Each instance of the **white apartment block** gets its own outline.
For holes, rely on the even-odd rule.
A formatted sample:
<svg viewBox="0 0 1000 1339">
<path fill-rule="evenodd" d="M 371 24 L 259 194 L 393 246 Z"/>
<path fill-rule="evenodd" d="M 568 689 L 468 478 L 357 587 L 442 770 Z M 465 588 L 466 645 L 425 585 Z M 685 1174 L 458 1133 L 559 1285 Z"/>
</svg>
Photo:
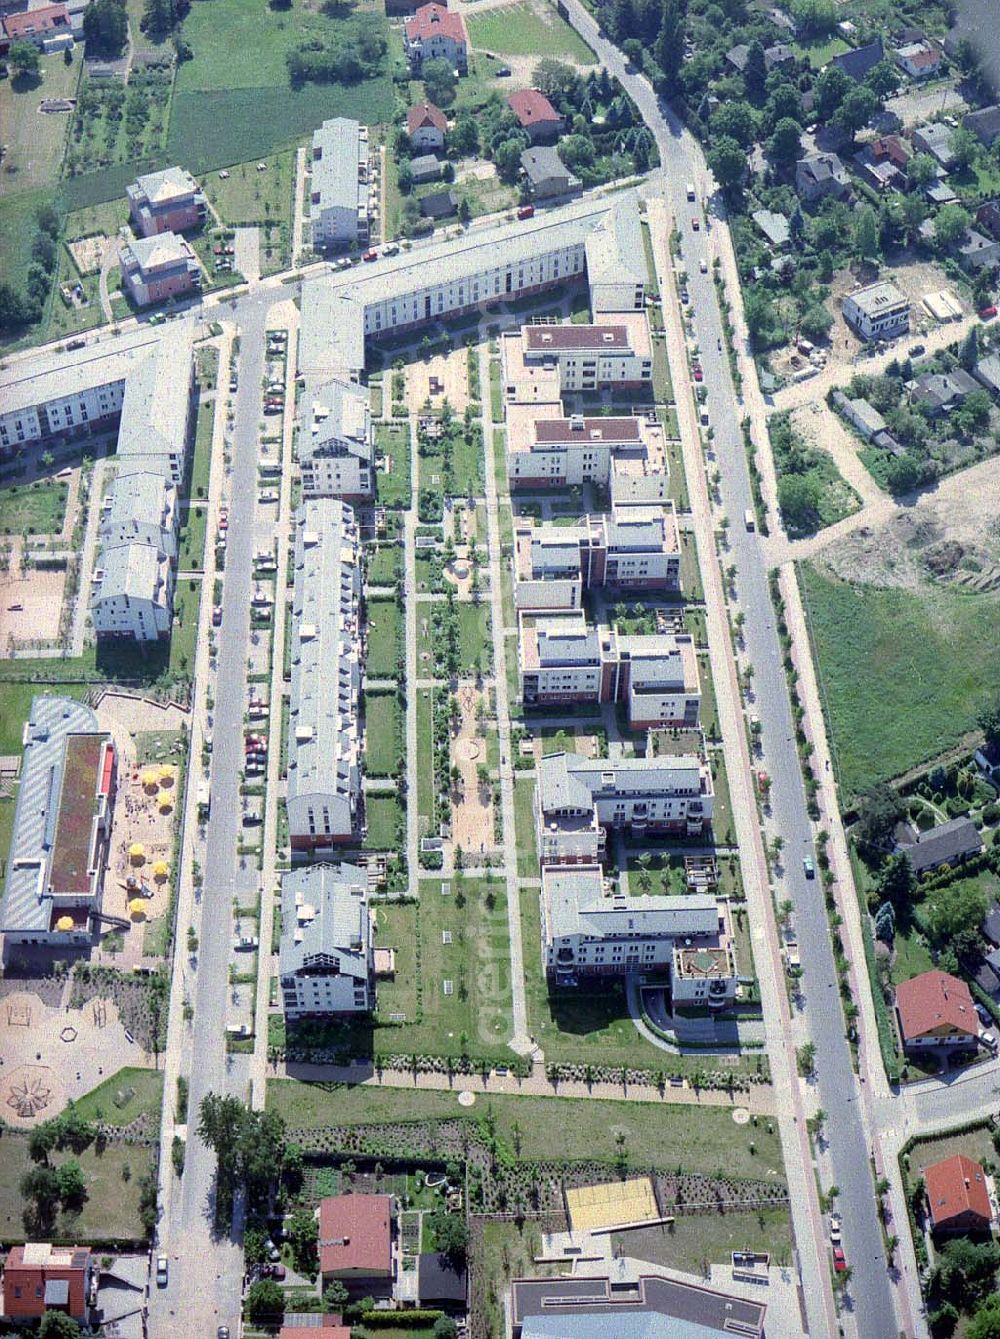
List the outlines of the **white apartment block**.
<svg viewBox="0 0 1000 1339">
<path fill-rule="evenodd" d="M 870 341 L 892 339 L 906 333 L 909 328 L 910 302 L 904 293 L 894 284 L 889 281 L 880 281 L 845 296 L 842 301 L 842 312 L 846 322 L 863 340 Z"/>
<path fill-rule="evenodd" d="M 169 637 L 172 619 L 174 586 L 174 571 L 170 560 L 156 548 L 139 542 L 102 550 L 98 560 L 100 566 L 95 570 L 90 603 L 90 614 L 97 638 L 116 638 L 145 642 L 164 640 Z"/>
<path fill-rule="evenodd" d="M 540 860 L 542 865 L 574 864 L 597 865 L 603 857 L 607 830 L 630 830 L 635 837 L 671 833 L 692 836 L 701 834 L 711 823 L 714 797 L 709 767 L 696 756 L 606 759 L 582 757 L 574 754 L 558 753 L 545 756 L 539 764 L 536 803 Z"/>
<path fill-rule="evenodd" d="M 374 954 L 367 870 L 351 864 L 318 864 L 281 875 L 282 928 L 279 957 L 279 970 L 285 1018 L 352 1016 L 373 1011 L 375 1002 Z"/>
<path fill-rule="evenodd" d="M 369 142 L 367 128 L 356 121 L 341 117 L 327 120 L 313 134 L 310 195 L 310 223 L 313 247 L 318 250 L 329 247 L 368 243 L 370 232 Z"/>
<path fill-rule="evenodd" d="M 298 442 L 298 455 L 302 476 L 303 497 L 337 497 L 351 502 L 368 500 L 374 495 L 374 429 L 371 418 L 368 390 L 358 384 L 335 379 L 307 390 L 303 397 L 303 417 Z"/>
<path fill-rule="evenodd" d="M 704 893 L 675 897 L 636 897 L 606 892 L 602 872 L 597 866 L 581 868 L 544 868 L 542 872 L 541 905 L 542 954 L 547 978 L 559 987 L 570 987 L 596 977 L 618 977 L 637 972 L 668 974 L 673 1005 L 721 1008 L 734 1001 L 739 990 L 732 936 L 725 904 Z"/>
<path fill-rule="evenodd" d="M 520 333 L 522 363 L 526 367 L 553 367 L 558 368 L 562 393 L 621 388 L 645 389 L 652 383 L 652 346 L 646 312 L 628 311 L 609 316 L 600 324 L 525 325 Z"/>
<path fill-rule="evenodd" d="M 118 477 L 103 501 L 99 531 L 99 541 L 102 551 L 134 543 L 140 543 L 158 550 L 171 560 L 177 560 L 178 489 L 171 480 L 158 473 L 137 471 Z"/>
<path fill-rule="evenodd" d="M 360 837 L 362 797 L 358 720 L 361 667 L 359 608 L 361 581 L 358 537 L 353 508 L 338 500 L 328 498 L 304 500 L 295 514 L 290 713 L 288 744 L 287 806 L 290 841 L 293 851 L 318 851 L 347 843 Z"/>
</svg>

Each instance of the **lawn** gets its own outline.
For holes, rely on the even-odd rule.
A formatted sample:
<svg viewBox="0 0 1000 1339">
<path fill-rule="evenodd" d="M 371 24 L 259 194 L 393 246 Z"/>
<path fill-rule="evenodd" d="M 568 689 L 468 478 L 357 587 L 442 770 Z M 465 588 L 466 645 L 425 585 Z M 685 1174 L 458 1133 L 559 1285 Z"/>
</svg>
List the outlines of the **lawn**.
<svg viewBox="0 0 1000 1339">
<path fill-rule="evenodd" d="M 193 58 L 177 67 L 177 92 L 282 86 L 288 85 L 287 54 L 310 35 L 329 33 L 332 24 L 314 13 L 307 13 L 300 4 L 293 10 L 273 10 L 265 0 L 212 0 L 212 4 L 194 4 L 185 21 L 184 35 L 194 54 Z"/>
<path fill-rule="evenodd" d="M 207 528 L 207 510 L 205 506 L 191 506 L 185 503 L 180 534 L 178 561 L 179 568 L 185 570 L 202 570 L 204 566 L 205 541 Z"/>
<path fill-rule="evenodd" d="M 1000 691 L 1000 595 L 972 594 L 948 588 L 890 589 L 848 584 L 806 562 L 799 570 L 839 781 L 848 797 L 856 795 L 878 780 L 894 777 L 952 747 L 975 727 L 975 716 L 983 701 Z"/>
<path fill-rule="evenodd" d="M 207 498 L 209 485 L 211 462 L 211 451 L 214 422 L 215 400 L 200 403 L 198 407 L 195 441 L 190 483 L 190 496 L 197 500 Z"/>
<path fill-rule="evenodd" d="M 417 715 L 417 802 L 421 833 L 429 831 L 433 824 L 434 810 L 434 787 L 432 749 L 432 690 L 421 688 L 418 692 L 416 707 Z"/>
<path fill-rule="evenodd" d="M 4 78 L 0 83 L 0 123 L 3 127 L 3 138 L 8 147 L 0 180 L 0 197 L 53 185 L 58 179 L 72 114 L 40 114 L 37 107 L 43 98 L 75 98 L 82 65 L 82 47 L 78 46 L 72 54 L 71 64 L 67 66 L 61 52 L 43 56 L 40 78 Z"/>
<path fill-rule="evenodd" d="M 808 59 L 810 65 L 813 70 L 820 70 L 835 56 L 846 52 L 852 48 L 841 38 L 816 38 L 811 41 L 797 41 L 792 45 L 799 56 Z"/>
<path fill-rule="evenodd" d="M 6 484 L 0 487 L 0 533 L 7 535 L 23 533 L 45 535 L 56 535 L 60 533 L 64 523 L 69 484 L 52 479 L 40 479 L 26 484 Z"/>
<path fill-rule="evenodd" d="M 411 502 L 410 430 L 407 421 L 395 423 L 381 423 L 376 425 L 376 443 L 378 452 L 383 458 L 378 475 L 377 491 L 379 501 L 386 507 L 409 507 Z"/>
<path fill-rule="evenodd" d="M 41 188 L 28 192 L 0 196 L 0 272 L 16 287 L 21 287 L 26 277 L 36 230 L 36 213 L 42 207 L 52 203 L 53 190 Z M 24 339 L 37 342 L 37 328 L 29 327 Z"/>
<path fill-rule="evenodd" d="M 393 599 L 374 598 L 368 601 L 366 673 L 369 678 L 384 679 L 396 679 L 399 658 L 403 649 L 404 621 L 402 612 Z"/>
<path fill-rule="evenodd" d="M 8 797 L 0 798 L 0 868 L 5 868 L 10 846 L 13 828 L 16 798 L 16 792 Z"/>
<path fill-rule="evenodd" d="M 90 1121 L 102 1121 L 109 1125 L 124 1126 L 144 1113 L 152 1115 L 158 1122 L 162 1100 L 163 1072 L 142 1068 L 126 1067 L 119 1070 L 76 1102 L 76 1109 L 81 1118 Z"/>
<path fill-rule="evenodd" d="M 760 1212 L 680 1214 L 672 1224 L 611 1234 L 611 1250 L 695 1275 L 701 1275 L 705 1262 L 721 1262 L 729 1259 L 733 1251 L 744 1250 L 770 1253 L 773 1262 L 786 1265 L 790 1262 L 792 1246 L 790 1216 L 786 1209 L 767 1209 Z"/>
<path fill-rule="evenodd" d="M 367 550 L 367 580 L 369 586 L 393 587 L 402 574 L 403 562 L 403 548 L 397 544 L 386 544 Z"/>
<path fill-rule="evenodd" d="M 568 59 L 578 64 L 591 65 L 595 63 L 594 54 L 572 28 L 560 18 L 553 8 L 537 9 L 533 4 L 518 4 L 470 16 L 467 20 L 470 41 L 474 48 L 503 55 L 545 57 Z"/>
<path fill-rule="evenodd" d="M 909 1155 L 909 1181 L 912 1186 L 924 1173 L 927 1166 L 955 1155 L 962 1154 L 980 1163 L 995 1163 L 996 1152 L 988 1125 L 984 1124 L 960 1134 L 946 1135 L 938 1138 L 916 1140 Z"/>
<path fill-rule="evenodd" d="M 487 668 L 492 661 L 489 605 L 484 600 L 481 604 L 457 603 L 459 630 L 459 651 L 462 667 L 466 670 L 478 665 L 483 668 Z"/>
<path fill-rule="evenodd" d="M 100 1241 L 108 1239 L 144 1239 L 145 1233 L 138 1216 L 141 1176 L 154 1165 L 150 1151 L 138 1145 L 108 1144 L 100 1155 L 92 1145 L 76 1157 L 85 1175 L 88 1197 L 79 1215 L 62 1214 L 47 1239 L 62 1241 Z M 0 1159 L 0 1219 L 5 1225 L 4 1237 L 7 1243 L 25 1240 L 22 1218 L 23 1203 L 19 1190 L 20 1177 L 31 1167 L 25 1136 L 9 1130 L 3 1133 L 3 1155 Z M 67 1159 L 60 1155 L 54 1160 L 54 1166 Z M 122 1174 L 127 1163 L 129 1170 L 127 1181 Z"/>
<path fill-rule="evenodd" d="M 399 828 L 404 819 L 404 812 L 398 796 L 373 794 L 367 796 L 365 802 L 368 832 L 364 845 L 366 849 L 384 851 L 397 851 L 399 844 Z"/>
<path fill-rule="evenodd" d="M 227 226 L 259 225 L 262 268 L 264 274 L 285 268 L 290 262 L 290 254 L 296 153 L 290 149 L 267 158 L 233 165 L 224 179 L 216 171 L 204 178 L 206 194 L 222 220 Z M 263 171 L 258 171 L 258 160 L 266 163 Z"/>
<path fill-rule="evenodd" d="M 395 775 L 403 748 L 402 725 L 400 709 L 394 693 L 384 692 L 365 693 L 364 707 L 365 715 L 365 763 L 367 775 L 386 777 Z"/>
<path fill-rule="evenodd" d="M 784 1182 L 784 1168 L 777 1128 L 764 1123 L 737 1127 L 728 1108 L 576 1098 L 501 1095 L 478 1098 L 469 1120 L 479 1120 L 487 1106 L 495 1113 L 498 1136 L 511 1144 L 514 1122 L 520 1127 L 521 1156 L 526 1159 L 583 1159 L 614 1160 L 618 1151 L 617 1134 L 622 1132 L 631 1164 L 728 1177 L 771 1178 Z M 270 1079 L 267 1086 L 267 1107 L 281 1114 L 291 1128 L 317 1128 L 336 1122 L 346 1125 L 463 1117 L 454 1092 L 324 1084 L 315 1086 L 288 1079 Z"/>
<path fill-rule="evenodd" d="M 533 807 L 535 784 L 533 779 L 521 777 L 515 780 L 514 789 L 515 827 L 517 847 L 518 876 L 532 878 L 539 877 L 539 870 L 535 829 L 535 816 Z"/>
<path fill-rule="evenodd" d="M 57 695 L 79 700 L 86 699 L 89 688 L 86 683 L 67 683 L 48 686 L 32 680 L 28 669 L 26 680 L 0 680 L 0 755 L 20 754 L 22 747 L 22 737 L 24 725 L 28 718 L 32 701 L 36 695 Z M 12 662 L 19 670 L 22 662 Z"/>
</svg>

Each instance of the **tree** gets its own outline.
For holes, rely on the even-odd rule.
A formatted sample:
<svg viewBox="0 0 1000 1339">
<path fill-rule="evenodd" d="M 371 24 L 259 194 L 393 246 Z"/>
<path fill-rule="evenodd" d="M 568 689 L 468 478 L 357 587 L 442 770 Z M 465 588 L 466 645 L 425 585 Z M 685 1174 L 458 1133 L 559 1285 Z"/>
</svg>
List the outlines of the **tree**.
<svg viewBox="0 0 1000 1339">
<path fill-rule="evenodd" d="M 789 118 L 796 121 L 801 125 L 803 121 L 802 101 L 798 91 L 792 84 L 786 82 L 781 84 L 772 91 L 763 112 L 763 125 L 766 130 L 771 131 L 780 119 Z"/>
<path fill-rule="evenodd" d="M 547 58 L 540 61 L 533 71 L 533 86 L 550 98 L 560 95 L 575 86 L 577 78 L 576 71 L 568 64 L 551 58 Z"/>
<path fill-rule="evenodd" d="M 266 1234 L 263 1229 L 251 1226 L 246 1229 L 244 1236 L 244 1258 L 247 1266 L 265 1263 L 267 1258 Z"/>
<path fill-rule="evenodd" d="M 827 309 L 822 303 L 816 302 L 806 308 L 800 319 L 799 328 L 801 334 L 814 343 L 821 342 L 827 338 L 833 323 L 833 318 Z"/>
<path fill-rule="evenodd" d="M 449 1316 L 442 1314 L 436 1320 L 433 1327 L 433 1335 L 434 1339 L 456 1339 L 457 1331 L 457 1327 L 455 1321 Z"/>
<path fill-rule="evenodd" d="M 56 1174 L 60 1199 L 64 1207 L 74 1209 L 81 1207 L 87 1198 L 86 1184 L 82 1170 L 78 1162 L 74 1159 L 70 1159 L 56 1168 Z"/>
<path fill-rule="evenodd" d="M 934 891 L 929 897 L 926 918 L 926 929 L 932 945 L 942 948 L 962 931 L 979 925 L 985 915 L 989 897 L 974 884 L 957 883 Z"/>
<path fill-rule="evenodd" d="M 124 50 L 128 39 L 128 23 L 126 10 L 121 0 L 90 0 L 83 14 L 83 32 L 88 57 L 96 56 L 108 59 L 114 59 L 120 56 Z"/>
<path fill-rule="evenodd" d="M 814 109 L 817 119 L 822 122 L 829 122 L 837 112 L 849 90 L 853 87 L 850 79 L 839 66 L 829 65 L 820 74 L 814 85 Z"/>
<path fill-rule="evenodd" d="M 866 77 L 865 82 L 880 103 L 893 94 L 898 86 L 900 79 L 899 72 L 889 60 L 883 60 L 869 71 Z"/>
<path fill-rule="evenodd" d="M 778 481 L 778 500 L 783 522 L 792 535 L 800 535 L 814 532 L 818 528 L 819 518 L 818 512 L 819 492 L 818 485 L 812 477 L 798 474 L 787 474 Z"/>
<path fill-rule="evenodd" d="M 21 76 L 38 76 L 40 68 L 40 53 L 33 43 L 21 40 L 12 43 L 9 50 L 8 57 L 15 78 Z"/>
<path fill-rule="evenodd" d="M 933 1297 L 954 1303 L 968 1310 L 972 1304 L 983 1300 L 993 1290 L 994 1276 L 1000 1263 L 1000 1248 L 993 1241 L 977 1244 L 965 1238 L 959 1238 L 944 1245 L 938 1254 L 938 1262 L 931 1275 L 928 1287 Z"/>
<path fill-rule="evenodd" d="M 251 1285 L 246 1294 L 246 1317 L 255 1325 L 272 1325 L 284 1315 L 285 1296 L 283 1289 L 273 1279 L 260 1279 Z"/>
<path fill-rule="evenodd" d="M 966 1339 L 1000 1339 L 1000 1294 L 994 1293 L 986 1299 L 978 1309 L 965 1330 Z"/>
<path fill-rule="evenodd" d="M 574 172 L 591 167 L 594 162 L 595 154 L 593 142 L 586 135 L 571 134 L 562 139 L 559 145 L 559 155 L 563 162 Z"/>
<path fill-rule="evenodd" d="M 457 214 L 459 221 L 463 224 L 467 224 L 471 221 L 472 215 L 472 209 L 467 199 L 463 197 L 458 204 Z"/>
<path fill-rule="evenodd" d="M 307 1209 L 301 1209 L 294 1212 L 287 1224 L 287 1235 L 293 1254 L 296 1270 L 304 1274 L 313 1274 L 316 1270 L 318 1262 L 317 1250 L 318 1236 L 318 1225 L 315 1215 Z"/>
<path fill-rule="evenodd" d="M 722 105 L 712 118 L 711 129 L 713 136 L 729 136 L 744 149 L 749 148 L 756 138 L 756 120 L 752 109 L 748 103 L 736 100 Z"/>
<path fill-rule="evenodd" d="M 736 140 L 729 136 L 723 135 L 714 139 L 707 155 L 708 166 L 723 189 L 731 190 L 741 182 L 747 169 L 747 159 L 744 151 Z"/>
<path fill-rule="evenodd" d="M 892 905 L 897 912 L 908 906 L 916 890 L 916 878 L 909 855 L 905 852 L 898 852 L 889 856 L 878 873 L 876 884 L 878 896 Z"/>
<path fill-rule="evenodd" d="M 32 1129 L 29 1135 L 28 1144 L 29 1156 L 33 1162 L 47 1164 L 49 1155 L 56 1146 L 57 1138 L 57 1132 L 53 1121 L 46 1121 Z"/>
<path fill-rule="evenodd" d="M 977 724 L 983 732 L 986 743 L 991 746 L 1000 744 L 1000 694 L 980 707 L 976 718 Z"/>
<path fill-rule="evenodd" d="M 439 1249 L 456 1268 L 462 1268 L 465 1263 L 468 1245 L 468 1232 L 464 1217 L 442 1211 L 437 1211 L 430 1215 L 430 1226 Z"/>
<path fill-rule="evenodd" d="M 479 130 L 475 119 L 468 112 L 459 115 L 448 135 L 448 149 L 458 157 L 474 155 L 479 147 Z"/>
<path fill-rule="evenodd" d="M 885 901 L 879 908 L 874 919 L 874 928 L 877 939 L 891 946 L 893 942 L 895 933 L 895 915 L 892 904 Z"/>
<path fill-rule="evenodd" d="M 857 838 L 863 845 L 873 849 L 882 849 L 890 844 L 896 825 L 904 815 L 903 805 L 894 789 L 886 783 L 878 783 L 866 792 L 859 802 L 856 829 Z"/>
<path fill-rule="evenodd" d="M 143 32 L 155 38 L 162 39 L 168 36 L 178 22 L 177 9 L 173 0 L 145 0 L 143 15 L 140 26 Z"/>
<path fill-rule="evenodd" d="M 864 85 L 854 85 L 846 93 L 837 111 L 834 119 L 837 125 L 853 137 L 866 126 L 878 109 L 878 100 L 870 88 Z"/>
<path fill-rule="evenodd" d="M 952 246 L 964 236 L 971 224 L 971 215 L 960 204 L 947 204 L 939 211 L 934 221 L 934 237 L 939 246 L 946 248 Z"/>
<path fill-rule="evenodd" d="M 342 1313 L 349 1300 L 349 1291 L 342 1281 L 334 1279 L 323 1292 L 323 1300 L 326 1306 L 333 1312 Z"/>
<path fill-rule="evenodd" d="M 414 182 L 413 179 L 413 172 L 409 162 L 399 160 L 397 170 L 397 183 L 400 193 L 407 196 L 412 190 Z"/>
<path fill-rule="evenodd" d="M 760 41 L 756 39 L 748 45 L 746 60 L 743 71 L 743 79 L 748 98 L 757 105 L 764 100 L 767 73 L 764 49 Z"/>
<path fill-rule="evenodd" d="M 502 142 L 494 149 L 493 157 L 499 179 L 511 185 L 517 178 L 521 164 L 521 154 L 524 148 L 523 141 L 519 138 L 510 138 Z"/>
<path fill-rule="evenodd" d="M 454 98 L 456 83 L 455 73 L 450 63 L 442 58 L 434 58 L 421 63 L 421 77 L 424 83 L 427 96 L 431 101 L 440 106 L 450 105 Z"/>
<path fill-rule="evenodd" d="M 60 1198 L 59 1179 L 55 1170 L 47 1166 L 36 1166 L 27 1171 L 20 1180 L 19 1187 L 22 1198 L 30 1202 L 34 1213 L 40 1223 L 50 1223 L 54 1217 Z"/>
<path fill-rule="evenodd" d="M 911 185 L 921 188 L 931 184 L 937 178 L 937 165 L 933 157 L 926 153 L 918 153 L 911 158 L 906 168 L 906 174 Z"/>
<path fill-rule="evenodd" d="M 797 160 L 801 151 L 801 127 L 798 122 L 788 116 L 778 121 L 769 140 L 767 151 L 769 156 L 774 162 L 784 166 L 789 165 Z"/>
<path fill-rule="evenodd" d="M 951 421 L 960 436 L 967 438 L 986 427 L 989 421 L 991 405 L 990 398 L 986 391 L 981 389 L 969 393 L 961 404 L 952 412 Z"/>
<path fill-rule="evenodd" d="M 961 124 L 953 130 L 949 140 L 949 147 L 954 157 L 956 168 L 960 171 L 966 171 L 978 155 L 979 147 L 979 142 L 974 133 Z"/>
<path fill-rule="evenodd" d="M 49 1309 L 43 1316 L 38 1331 L 38 1339 L 77 1339 L 80 1334 L 79 1323 L 67 1314 Z"/>
<path fill-rule="evenodd" d="M 835 0 L 790 0 L 789 9 L 801 28 L 809 33 L 822 34 L 833 30 L 839 18 L 837 7 Z"/>
<path fill-rule="evenodd" d="M 687 0 L 664 0 L 660 27 L 653 45 L 653 57 L 662 75 L 657 82 L 658 91 L 665 97 L 671 97 L 678 91 L 680 74 L 685 47 L 687 12 Z"/>
</svg>

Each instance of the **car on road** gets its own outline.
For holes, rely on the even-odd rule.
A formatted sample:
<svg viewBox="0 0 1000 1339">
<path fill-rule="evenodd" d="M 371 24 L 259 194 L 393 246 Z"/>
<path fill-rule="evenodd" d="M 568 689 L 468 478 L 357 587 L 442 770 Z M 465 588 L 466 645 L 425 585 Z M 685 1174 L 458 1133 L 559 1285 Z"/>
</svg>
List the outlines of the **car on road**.
<svg viewBox="0 0 1000 1339">
<path fill-rule="evenodd" d="M 79 338 L 68 341 L 66 347 L 68 351 L 74 351 L 86 347 L 86 339 Z"/>
<path fill-rule="evenodd" d="M 700 220 L 696 217 L 693 216 L 691 219 L 691 226 L 694 231 L 700 231 Z"/>
<path fill-rule="evenodd" d="M 807 856 L 803 858 L 803 870 L 807 879 L 813 879 L 815 876 L 815 867 L 811 857 Z"/>
<path fill-rule="evenodd" d="M 702 367 L 699 363 L 694 363 L 692 368 L 694 380 L 699 383 L 704 382 L 704 375 Z"/>
<path fill-rule="evenodd" d="M 164 1253 L 157 1256 L 156 1267 L 156 1281 L 158 1287 L 166 1287 L 168 1282 L 168 1258 Z"/>
<path fill-rule="evenodd" d="M 708 264 L 706 259 L 702 258 L 700 261 L 700 266 L 699 266 L 701 274 L 706 274 L 708 271 Z"/>
<path fill-rule="evenodd" d="M 834 1269 L 837 1273 L 845 1272 L 847 1268 L 846 1256 L 842 1247 L 836 1244 L 832 1249 Z"/>
<path fill-rule="evenodd" d="M 908 356 L 913 357 L 917 357 L 925 353 L 925 345 L 921 343 L 917 343 L 910 347 L 908 351 Z"/>
<path fill-rule="evenodd" d="M 378 259 L 378 251 L 373 248 L 364 253 L 362 258 L 364 262 L 369 263 L 373 262 Z"/>
<path fill-rule="evenodd" d="M 217 1329 L 217 1339 L 230 1339 L 230 1330 L 228 1326 L 224 1325 L 220 1325 Z"/>
<path fill-rule="evenodd" d="M 990 1052 L 995 1053 L 997 1049 L 997 1039 L 994 1033 L 985 1029 L 981 1029 L 979 1033 L 979 1040 L 982 1045 L 987 1048 Z"/>
<path fill-rule="evenodd" d="M 830 1216 L 830 1240 L 832 1244 L 839 1245 L 841 1241 L 842 1220 L 839 1213 L 832 1213 Z"/>
<path fill-rule="evenodd" d="M 532 218 L 535 212 L 533 205 L 524 205 L 517 209 L 517 220 L 526 220 Z"/>
<path fill-rule="evenodd" d="M 212 624 L 215 628 L 221 626 L 223 615 L 223 611 L 221 606 L 216 606 L 213 608 L 212 619 Z"/>
</svg>

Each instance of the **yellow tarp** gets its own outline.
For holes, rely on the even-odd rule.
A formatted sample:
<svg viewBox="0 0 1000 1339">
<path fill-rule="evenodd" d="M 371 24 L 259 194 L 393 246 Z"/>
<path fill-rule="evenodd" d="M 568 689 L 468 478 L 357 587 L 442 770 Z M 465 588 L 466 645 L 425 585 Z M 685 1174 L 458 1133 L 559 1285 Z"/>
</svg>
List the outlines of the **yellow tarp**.
<svg viewBox="0 0 1000 1339">
<path fill-rule="evenodd" d="M 658 1219 L 660 1215 L 650 1178 L 645 1177 L 566 1190 L 566 1198 L 571 1226 L 574 1231 L 599 1231 L 626 1224 L 646 1222 Z"/>
</svg>

